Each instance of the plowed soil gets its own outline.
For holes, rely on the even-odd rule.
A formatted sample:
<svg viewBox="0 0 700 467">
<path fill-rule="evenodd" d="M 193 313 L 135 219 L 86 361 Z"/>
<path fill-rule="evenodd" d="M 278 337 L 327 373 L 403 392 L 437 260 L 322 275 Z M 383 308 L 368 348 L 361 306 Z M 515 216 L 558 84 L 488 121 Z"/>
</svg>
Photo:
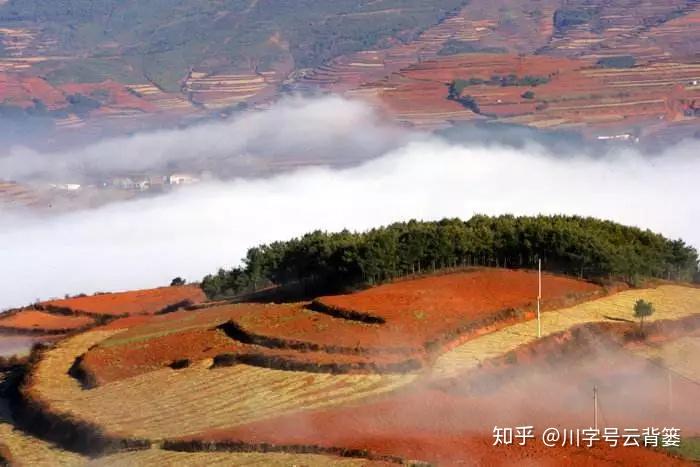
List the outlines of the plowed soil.
<svg viewBox="0 0 700 467">
<path fill-rule="evenodd" d="M 27 309 L 12 314 L 6 317 L 0 318 L 0 329 L 4 329 L 22 331 L 68 331 L 82 328 L 90 325 L 94 323 L 93 319 L 87 316 L 68 316 L 52 314 L 37 310 Z"/>
<path fill-rule="evenodd" d="M 491 330 L 528 317 L 537 288 L 537 275 L 529 272 L 485 269 L 467 273 L 451 274 L 390 284 L 348 296 L 326 297 L 320 300 L 322 305 L 333 308 L 340 304 L 359 308 L 355 318 L 365 316 L 386 319 L 385 323 L 377 322 L 367 323 L 311 310 L 304 304 L 276 305 L 247 304 L 222 306 L 196 311 L 183 311 L 161 316 L 143 318 L 143 322 L 107 340 L 87 353 L 80 364 L 94 384 L 98 385 L 162 368 L 178 360 L 196 361 L 226 355 L 226 361 L 231 362 L 238 358 L 247 363 L 271 368 L 332 372 L 398 372 L 414 370 L 430 361 L 431 355 L 446 343 Z M 547 307 L 555 307 L 594 297 L 602 292 L 597 286 L 581 281 L 546 275 L 543 282 Z M 134 318 L 127 318 L 109 325 L 114 330 Z"/>
<path fill-rule="evenodd" d="M 480 271 L 429 277 L 392 283 L 352 294 L 322 297 L 318 302 L 332 309 L 356 312 L 365 315 L 381 318 L 386 321 L 386 331 L 382 341 L 386 344 L 422 345 L 477 320 L 491 317 L 506 310 L 515 310 L 524 314 L 535 310 L 538 285 L 538 277 L 536 272 L 501 269 L 485 269 Z M 544 274 L 542 287 L 543 309 L 552 309 L 565 306 L 601 294 L 601 289 L 593 284 L 574 279 Z"/>
<path fill-rule="evenodd" d="M 199 303 L 205 300 L 205 295 L 198 286 L 178 286 L 117 293 L 100 294 L 96 295 L 49 301 L 42 304 L 43 306 L 68 309 L 80 313 L 115 316 L 137 314 L 153 314 L 162 310 L 166 307 L 180 302 L 189 301 L 193 303 Z"/>
<path fill-rule="evenodd" d="M 530 440 L 526 446 L 493 446 L 493 426 L 510 427 L 533 425 L 537 436 L 548 427 L 571 428 L 589 428 L 592 424 L 592 388 L 598 386 L 600 427 L 632 428 L 642 430 L 647 427 L 679 427 L 683 437 L 700 432 L 700 410 L 695 403 L 700 395 L 700 385 L 673 375 L 672 390 L 669 397 L 668 372 L 663 367 L 635 356 L 616 337 L 624 334 L 619 328 L 631 329 L 630 324 L 584 326 L 519 349 L 514 355 L 499 359 L 481 369 L 439 382 L 428 380 L 359 406 L 331 408 L 270 419 L 227 430 L 206 432 L 186 439 L 224 443 L 233 441 L 254 444 L 268 443 L 285 446 L 314 446 L 364 450 L 377 455 L 397 456 L 406 459 L 418 459 L 445 465 L 511 465 L 523 462 L 546 465 L 684 465 L 683 461 L 673 459 L 662 453 L 636 447 L 610 447 L 604 442 L 597 443 L 593 448 L 569 446 L 546 447 L 540 439 Z"/>
<path fill-rule="evenodd" d="M 109 324 L 105 329 L 118 329 L 134 320 L 141 321 L 138 325 L 106 340 L 87 352 L 80 363 L 93 385 L 100 385 L 164 368 L 177 361 L 187 360 L 189 364 L 210 358 L 221 357 L 224 365 L 241 362 L 259 366 L 293 370 L 344 373 L 387 372 L 418 368 L 423 362 L 419 356 L 409 353 L 359 353 L 350 347 L 344 352 L 327 352 L 322 348 L 293 349 L 283 342 L 278 346 L 263 346 L 229 337 L 219 326 L 232 320 L 237 323 L 266 322 L 273 330 L 275 324 L 284 323 L 290 311 L 295 311 L 305 317 L 307 312 L 318 316 L 319 320 L 337 322 L 337 326 L 331 326 L 329 332 L 339 329 L 350 328 L 361 329 L 368 326 L 308 311 L 294 305 L 264 305 L 247 304 L 220 307 L 194 312 L 180 312 L 160 316 L 124 318 Z M 358 340 L 363 335 L 358 333 Z"/>
</svg>

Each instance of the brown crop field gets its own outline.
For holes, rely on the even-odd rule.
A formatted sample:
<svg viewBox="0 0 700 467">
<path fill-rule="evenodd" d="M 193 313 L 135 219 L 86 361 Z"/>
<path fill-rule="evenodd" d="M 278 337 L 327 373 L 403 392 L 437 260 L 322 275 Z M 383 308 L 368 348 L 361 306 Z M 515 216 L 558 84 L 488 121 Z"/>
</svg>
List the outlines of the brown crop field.
<svg viewBox="0 0 700 467">
<path fill-rule="evenodd" d="M 43 307 L 65 309 L 77 313 L 97 315 L 119 316 L 137 314 L 154 314 L 169 306 L 182 302 L 199 303 L 206 299 L 200 288 L 195 286 L 178 286 L 117 293 L 101 294 L 49 301 L 42 304 Z"/>
</svg>

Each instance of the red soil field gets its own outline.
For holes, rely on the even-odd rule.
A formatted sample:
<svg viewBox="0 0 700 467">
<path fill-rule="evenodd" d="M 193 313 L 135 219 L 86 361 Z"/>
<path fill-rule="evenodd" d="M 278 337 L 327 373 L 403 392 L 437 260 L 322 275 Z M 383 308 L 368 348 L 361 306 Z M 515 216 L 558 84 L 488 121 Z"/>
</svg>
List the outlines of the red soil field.
<svg viewBox="0 0 700 467">
<path fill-rule="evenodd" d="M 602 69 L 596 66 L 597 56 L 573 58 L 554 57 L 545 55 L 525 56 L 510 54 L 460 54 L 446 57 L 437 57 L 404 67 L 386 78 L 363 85 L 360 89 L 348 92 L 361 98 L 367 97 L 377 102 L 397 119 L 416 126 L 439 127 L 447 125 L 452 121 L 492 118 L 499 118 L 506 122 L 545 127 L 564 125 L 586 126 L 585 135 L 626 133 L 633 124 L 665 126 L 686 120 L 682 112 L 695 97 L 692 91 L 683 89 L 684 85 L 697 78 L 697 65 L 682 66 L 671 62 L 652 63 L 628 69 Z M 449 83 L 456 79 L 478 78 L 487 80 L 495 75 L 504 76 L 513 74 L 519 77 L 532 76 L 547 78 L 549 82 L 535 86 L 504 86 L 489 84 L 479 84 L 466 87 L 462 94 L 471 96 L 479 105 L 481 115 L 474 114 L 456 102 L 447 100 Z M 528 91 L 535 93 L 529 100 L 521 96 Z M 618 128 L 609 128 L 610 124 L 617 124 Z"/>
<path fill-rule="evenodd" d="M 186 359 L 194 362 L 228 352 L 233 352 L 239 347 L 236 342 L 228 338 L 222 333 L 205 329 L 198 329 L 187 332 L 176 333 L 142 342 L 126 343 L 122 345 L 110 347 L 97 347 L 87 352 L 82 359 L 81 366 L 88 376 L 92 385 L 100 385 L 160 369 L 178 360 Z"/>
<path fill-rule="evenodd" d="M 0 329 L 13 329 L 21 331 L 26 330 L 32 331 L 36 330 L 53 331 L 68 331 L 82 328 L 90 325 L 94 323 L 93 319 L 87 316 L 67 316 L 47 313 L 42 311 L 31 309 L 27 309 L 11 314 L 6 317 L 0 316 Z"/>
<path fill-rule="evenodd" d="M 256 304 L 225 305 L 196 311 L 182 311 L 160 316 L 126 318 L 110 323 L 109 328 L 129 328 L 87 352 L 80 364 L 96 385 L 158 369 L 182 359 L 195 361 L 227 354 L 229 359 L 242 358 L 257 365 L 314 371 L 349 372 L 404 371 L 425 365 L 446 344 L 526 318 L 533 307 L 532 298 L 537 289 L 537 273 L 520 271 L 484 269 L 404 281 L 345 296 L 325 297 L 319 300 L 332 313 L 339 304 L 359 310 L 352 320 L 333 316 L 307 308 L 305 304 L 268 305 Z M 593 284 L 546 274 L 543 280 L 545 309 L 566 305 L 601 294 L 602 290 Z M 355 319 L 366 315 L 380 317 L 387 321 L 367 323 Z"/>
<path fill-rule="evenodd" d="M 97 92 L 102 93 L 106 93 L 106 98 L 102 99 L 101 104 L 109 106 L 110 109 L 132 109 L 144 112 L 155 112 L 159 110 L 157 106 L 152 103 L 133 94 L 123 85 L 112 80 L 108 80 L 101 83 L 69 83 L 61 85 L 59 88 L 67 94 L 80 94 L 92 96 Z"/>
<path fill-rule="evenodd" d="M 256 445 L 266 443 L 281 446 L 311 445 L 326 448 L 358 449 L 378 455 L 424 460 L 442 465 L 510 465 L 524 462 L 533 465 L 692 465 L 661 453 L 641 448 L 610 447 L 603 441 L 592 447 L 546 447 L 538 437 L 526 446 L 493 447 L 492 427 L 534 426 L 537 437 L 548 427 L 563 429 L 587 428 L 592 425 L 592 389 L 595 384 L 599 392 L 600 427 L 630 428 L 643 429 L 647 427 L 679 427 L 683 437 L 700 433 L 700 410 L 696 403 L 700 395 L 700 386 L 678 377 L 673 380 L 673 409 L 668 406 L 668 375 L 666 370 L 628 352 L 614 337 L 622 332 L 608 330 L 629 325 L 587 325 L 518 349 L 516 355 L 457 377 L 438 381 L 427 378 L 412 387 L 360 404 L 293 414 L 229 429 L 203 433 L 186 439 L 208 442 L 239 442 Z"/>
<path fill-rule="evenodd" d="M 487 319 L 505 310 L 514 309 L 523 312 L 532 311 L 536 303 L 538 280 L 536 272 L 501 269 L 484 269 L 474 272 L 466 272 L 401 281 L 373 288 L 353 294 L 321 297 L 316 301 L 332 309 L 352 311 L 365 315 L 381 318 L 386 321 L 383 343 L 422 345 L 480 319 Z M 542 287 L 543 299 L 543 310 L 557 308 L 602 294 L 601 288 L 591 283 L 554 275 L 544 274 Z"/>
<path fill-rule="evenodd" d="M 421 353 L 424 349 L 419 346 L 411 346 L 402 342 L 391 342 L 388 338 L 390 333 L 385 325 L 377 323 L 367 323 L 332 316 L 309 309 L 305 304 L 271 306 L 259 313 L 251 313 L 235 317 L 234 322 L 240 329 L 249 334 L 283 341 L 286 345 L 309 350 L 328 350 L 334 352 L 365 354 L 408 353 Z"/>
<path fill-rule="evenodd" d="M 0 96 L 2 96 L 2 102 L 11 105 L 25 108 L 34 106 L 33 99 L 38 99 L 43 103 L 51 110 L 65 106 L 67 102 L 64 95 L 42 78 L 12 73 L 4 73 L 0 72 Z"/>
<path fill-rule="evenodd" d="M 57 300 L 45 302 L 40 305 L 48 308 L 53 307 L 67 309 L 77 313 L 116 316 L 138 314 L 154 314 L 171 305 L 186 301 L 196 304 L 204 301 L 206 297 L 200 288 L 196 286 L 178 286 L 117 293 L 111 293 Z"/>
<path fill-rule="evenodd" d="M 222 365 L 226 366 L 237 363 L 245 363 L 259 366 L 300 371 L 316 371 L 336 373 L 396 372 L 396 369 L 417 369 L 422 364 L 419 360 L 396 355 L 371 356 L 308 351 L 302 352 L 291 350 L 271 348 L 237 342 L 228 338 L 223 332 L 200 329 L 153 339 L 145 343 L 141 343 L 103 348 L 99 346 L 87 352 L 80 363 L 80 367 L 88 377 L 92 385 L 100 385 L 160 369 L 176 362 L 186 360 L 190 363 L 214 357 L 214 365 Z"/>
<path fill-rule="evenodd" d="M 415 368 L 422 364 L 421 356 L 408 352 L 383 352 L 381 347 L 370 349 L 352 346 L 364 340 L 363 330 L 379 326 L 349 321 L 306 310 L 299 305 L 274 305 L 243 304 L 217 307 L 198 311 L 185 311 L 157 316 L 137 316 L 118 319 L 100 329 L 128 329 L 87 352 L 82 359 L 81 366 L 95 384 L 99 385 L 162 368 L 175 361 L 184 359 L 194 362 L 227 354 L 259 365 L 302 369 L 310 365 L 322 367 L 338 367 L 337 371 L 342 373 L 385 371 L 393 367 L 410 364 Z M 246 330 L 265 332 L 264 324 L 272 332 L 278 326 L 285 330 L 287 324 L 299 324 L 301 335 L 292 335 L 294 340 L 280 343 L 280 348 L 257 345 L 230 337 L 219 326 L 232 320 Z M 323 336 L 331 336 L 345 330 L 347 348 L 332 347 L 329 353 L 313 345 L 336 346 L 342 343 L 329 337 L 318 342 L 298 341 L 310 329 Z M 369 340 L 380 346 L 376 336 L 370 335 Z M 288 347 L 303 342 L 303 349 Z"/>
</svg>

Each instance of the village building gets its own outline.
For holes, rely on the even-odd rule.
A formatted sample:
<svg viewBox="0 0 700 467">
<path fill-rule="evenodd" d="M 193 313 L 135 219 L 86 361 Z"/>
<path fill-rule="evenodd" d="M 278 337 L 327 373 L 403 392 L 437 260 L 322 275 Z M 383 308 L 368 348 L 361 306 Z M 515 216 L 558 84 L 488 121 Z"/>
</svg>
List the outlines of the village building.
<svg viewBox="0 0 700 467">
<path fill-rule="evenodd" d="M 187 185 L 197 183 L 201 180 L 199 178 L 191 174 L 185 173 L 175 173 L 169 176 L 169 185 Z"/>
</svg>

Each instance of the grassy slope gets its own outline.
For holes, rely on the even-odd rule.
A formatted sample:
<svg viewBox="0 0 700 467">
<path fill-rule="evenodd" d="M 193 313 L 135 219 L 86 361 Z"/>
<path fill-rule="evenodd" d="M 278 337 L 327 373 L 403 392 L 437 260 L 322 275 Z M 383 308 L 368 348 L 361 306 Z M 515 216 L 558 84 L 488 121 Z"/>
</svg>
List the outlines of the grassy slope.
<svg viewBox="0 0 700 467">
<path fill-rule="evenodd" d="M 694 461 L 700 462 L 700 437 L 692 437 L 690 438 L 682 439 L 681 442 L 680 447 L 676 448 L 668 448 L 668 451 L 683 458 Z"/>
<path fill-rule="evenodd" d="M 40 36 L 58 41 L 52 52 L 56 55 L 88 55 L 84 58 L 53 64 L 46 77 L 56 82 L 101 80 L 108 76 L 118 76 L 130 82 L 144 76 L 166 89 L 176 91 L 191 68 L 212 70 L 238 68 L 268 70 L 291 54 L 298 67 L 315 66 L 339 54 L 379 46 L 390 37 L 409 38 L 443 18 L 446 13 L 464 4 L 466 0 L 387 0 L 369 1 L 337 0 L 330 2 L 316 0 L 282 1 L 221 0 L 214 2 L 199 0 L 151 0 L 147 1 L 125 0 L 11 0 L 0 6 L 0 27 L 28 27 L 41 29 Z"/>
</svg>

